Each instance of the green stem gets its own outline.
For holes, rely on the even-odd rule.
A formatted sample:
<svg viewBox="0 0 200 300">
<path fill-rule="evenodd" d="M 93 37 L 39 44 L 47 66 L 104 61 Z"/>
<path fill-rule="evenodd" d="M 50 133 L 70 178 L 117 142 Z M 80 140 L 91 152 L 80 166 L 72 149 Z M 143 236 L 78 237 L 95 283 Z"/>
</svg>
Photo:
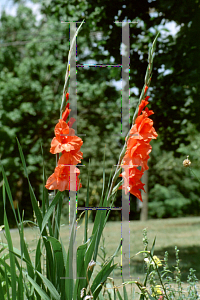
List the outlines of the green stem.
<svg viewBox="0 0 200 300">
<path fill-rule="evenodd" d="M 150 254 L 151 258 L 153 261 L 156 268 L 157 273 L 159 277 L 159 279 L 165 294 L 165 298 L 169 300 L 168 295 L 167 297 L 167 292 L 165 288 L 163 283 L 162 278 L 159 271 L 156 263 L 152 255 L 151 256 L 151 252 Z"/>
</svg>

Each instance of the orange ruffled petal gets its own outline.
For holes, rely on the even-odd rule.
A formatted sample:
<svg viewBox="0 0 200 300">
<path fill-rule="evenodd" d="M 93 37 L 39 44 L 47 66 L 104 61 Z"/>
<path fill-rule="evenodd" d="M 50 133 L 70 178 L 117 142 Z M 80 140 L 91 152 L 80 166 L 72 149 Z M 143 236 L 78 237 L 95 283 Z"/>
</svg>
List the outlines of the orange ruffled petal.
<svg viewBox="0 0 200 300">
<path fill-rule="evenodd" d="M 58 189 L 59 191 L 70 190 L 75 191 L 79 189 L 83 186 L 81 184 L 79 181 L 78 175 L 80 174 L 80 170 L 74 166 L 72 166 L 58 165 L 55 169 L 54 173 L 49 177 L 46 183 L 45 187 L 50 190 L 53 190 Z M 74 185 L 74 180 L 73 180 L 70 185 L 70 167 L 73 168 L 71 171 L 75 175 L 74 177 L 76 178 L 76 182 Z"/>
<path fill-rule="evenodd" d="M 83 159 L 83 154 L 80 150 L 76 151 L 77 150 L 73 150 L 69 152 L 66 152 L 64 150 L 58 162 L 58 164 L 69 165 L 75 165 L 81 162 L 82 157 Z"/>
</svg>

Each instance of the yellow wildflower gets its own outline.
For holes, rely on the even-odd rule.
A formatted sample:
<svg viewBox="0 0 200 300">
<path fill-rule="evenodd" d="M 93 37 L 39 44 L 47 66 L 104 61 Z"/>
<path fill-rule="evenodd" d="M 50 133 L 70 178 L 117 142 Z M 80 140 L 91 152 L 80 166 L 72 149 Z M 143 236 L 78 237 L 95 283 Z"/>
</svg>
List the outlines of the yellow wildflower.
<svg viewBox="0 0 200 300">
<path fill-rule="evenodd" d="M 154 286 L 156 287 L 152 287 L 153 292 L 152 295 L 154 297 L 159 296 L 157 295 L 162 295 L 162 293 L 161 286 L 159 285 Z"/>
<path fill-rule="evenodd" d="M 153 257 L 154 261 L 157 266 L 158 267 L 162 266 L 162 264 L 160 260 L 157 256 L 154 255 Z M 153 263 L 154 267 L 155 267 L 155 266 Z"/>
</svg>

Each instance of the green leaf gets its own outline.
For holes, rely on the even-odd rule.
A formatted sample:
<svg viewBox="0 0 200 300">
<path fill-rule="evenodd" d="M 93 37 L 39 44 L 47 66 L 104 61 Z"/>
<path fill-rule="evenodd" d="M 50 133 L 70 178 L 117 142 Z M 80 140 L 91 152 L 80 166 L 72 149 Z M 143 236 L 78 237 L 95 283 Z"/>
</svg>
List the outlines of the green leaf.
<svg viewBox="0 0 200 300">
<path fill-rule="evenodd" d="M 74 213 L 73 223 L 72 221 L 71 227 L 71 231 L 70 240 L 69 244 L 67 258 L 66 270 L 65 278 L 66 276 L 65 283 L 65 287 L 67 295 L 67 299 L 72 299 L 72 298 L 74 291 L 74 279 L 69 276 L 72 276 L 73 270 L 73 263 L 72 258 L 73 260 L 73 249 L 75 233 L 76 213 L 75 215 Z"/>
<path fill-rule="evenodd" d="M 39 226 L 41 229 L 42 221 L 42 215 L 40 210 L 38 206 L 37 200 L 35 196 L 34 192 L 29 180 L 25 160 L 21 146 L 18 140 L 17 138 L 17 140 L 18 146 L 22 163 L 24 170 L 26 176 L 28 180 L 29 188 L 31 199 L 32 204 L 37 220 Z"/>
<path fill-rule="evenodd" d="M 48 235 L 47 240 L 50 241 L 52 246 L 55 259 L 56 267 L 56 274 L 57 280 L 59 283 L 60 285 L 60 278 L 64 276 L 64 264 L 62 252 L 62 248 L 61 244 L 56 238 L 49 236 Z"/>
<path fill-rule="evenodd" d="M 0 300 L 5 300 L 4 295 L 3 287 L 2 286 L 0 282 Z M 7 275 L 6 274 L 6 276 L 7 276 Z"/>
<path fill-rule="evenodd" d="M 155 236 L 152 246 L 150 253 L 152 257 L 154 253 L 155 244 L 156 240 L 156 238 Z"/>
<path fill-rule="evenodd" d="M 85 213 L 85 220 L 84 235 L 84 243 L 86 243 L 87 239 L 88 223 L 88 211 L 86 208 Z M 87 194 L 85 207 L 89 207 L 89 173 L 90 163 L 89 161 L 88 175 L 87 190 Z"/>
<path fill-rule="evenodd" d="M 17 226 L 18 226 L 18 222 L 16 214 L 14 207 L 13 200 L 11 192 L 7 178 L 3 167 L 1 163 L 1 168 L 3 176 L 3 180 L 4 180 L 3 186 L 5 185 L 6 190 L 8 195 L 9 200 L 14 214 Z"/>
<path fill-rule="evenodd" d="M 18 146 L 24 170 L 28 180 L 30 196 L 31 196 L 31 200 L 33 208 L 33 209 L 35 213 L 40 230 L 41 231 L 42 224 L 43 218 L 42 219 L 42 214 L 38 206 L 37 200 L 35 196 L 34 192 L 29 180 L 25 160 L 21 146 L 18 140 L 17 138 L 17 140 Z M 45 239 L 44 242 L 44 243 L 46 250 L 46 255 L 47 259 L 46 262 L 47 278 L 48 278 L 52 280 L 52 282 L 54 282 L 56 273 L 54 274 L 52 265 L 53 259 L 52 253 L 49 242 L 48 243 Z M 43 230 L 43 234 L 47 236 L 47 233 L 45 227 Z"/>
<path fill-rule="evenodd" d="M 98 296 L 99 300 L 104 300 L 105 299 L 104 296 L 103 297 L 101 290 Z"/>
<path fill-rule="evenodd" d="M 85 243 L 77 248 L 77 277 L 74 292 L 73 298 L 76 299 L 78 294 L 80 294 L 81 289 L 87 286 L 86 277 L 87 266 L 86 266 L 84 262 L 84 258 L 87 248 L 87 243 Z M 81 276 L 84 279 L 80 279 Z"/>
<path fill-rule="evenodd" d="M 128 300 L 128 296 L 125 285 L 123 287 L 124 300 Z M 123 277 L 122 276 L 122 278 L 123 278 Z M 124 280 L 123 281 L 124 283 Z"/>
<path fill-rule="evenodd" d="M 60 198 L 62 195 L 63 194 L 59 191 L 58 191 L 51 204 L 48 208 L 48 209 L 44 217 L 43 218 L 41 229 L 41 235 L 50 217 L 53 212 L 56 205 L 60 199 Z"/>
<path fill-rule="evenodd" d="M 41 240 L 39 237 L 36 249 L 35 262 L 35 270 L 39 271 L 40 273 L 41 271 L 41 255 L 42 257 L 41 248 Z M 37 274 L 36 272 L 36 278 L 35 280 L 38 285 L 41 286 L 42 282 L 41 278 L 37 275 Z M 41 300 L 41 298 L 38 294 L 38 299 L 36 300 Z"/>
<path fill-rule="evenodd" d="M 51 300 L 49 297 L 41 288 L 26 272 L 23 272 L 31 284 L 38 293 L 43 300 Z M 54 298 L 57 299 L 61 299 L 59 298 Z"/>
<path fill-rule="evenodd" d="M 47 278 L 40 273 L 41 272 L 36 271 L 36 273 L 40 276 L 46 287 L 47 287 L 50 292 L 52 297 L 53 297 L 57 300 L 60 300 L 61 299 L 60 296 L 55 287 Z"/>
<path fill-rule="evenodd" d="M 59 239 L 60 232 L 60 228 L 61 214 L 63 206 L 63 199 L 64 195 L 62 192 L 62 195 L 59 200 L 57 206 L 55 210 L 55 221 L 54 219 L 55 223 L 54 236 L 56 239 Z"/>
<path fill-rule="evenodd" d="M 6 263 L 4 264 L 5 268 L 5 273 L 6 287 L 8 300 L 10 300 L 10 292 L 9 294 L 10 289 L 9 288 L 11 284 L 11 281 L 9 280 L 7 270 Z"/>
<path fill-rule="evenodd" d="M 43 150 L 42 143 L 41 145 L 42 158 L 43 162 L 43 189 L 42 193 L 43 191 L 42 196 L 42 206 L 43 216 L 45 215 L 46 209 L 47 207 L 48 209 L 49 203 L 49 198 L 48 191 L 45 187 L 46 181 L 47 177 L 46 179 L 45 163 L 44 159 Z"/>
<path fill-rule="evenodd" d="M 112 266 L 111 267 L 112 259 L 111 261 L 103 266 L 101 270 L 97 275 L 95 278 L 91 287 L 91 290 L 93 294 L 94 298 L 97 297 L 102 288 L 102 284 L 106 281 L 107 278 L 115 267 L 118 265 L 116 264 Z"/>
<path fill-rule="evenodd" d="M 24 297 L 23 298 L 24 294 L 23 296 L 24 292 L 24 288 L 23 279 L 22 270 L 22 266 L 21 264 L 20 272 L 18 280 L 18 285 L 17 298 L 19 299 L 23 299 Z"/>
<path fill-rule="evenodd" d="M 119 299 L 119 300 L 123 300 L 120 294 L 119 290 L 117 290 L 117 295 Z"/>
<path fill-rule="evenodd" d="M 4 221 L 6 237 L 8 243 L 8 247 L 10 252 L 10 258 L 11 276 L 11 280 L 12 296 L 12 300 L 15 300 L 17 296 L 16 291 L 16 282 L 17 284 L 16 275 L 15 258 L 13 252 L 13 246 L 11 237 L 10 232 L 10 231 L 7 218 L 6 211 L 4 211 Z"/>
</svg>

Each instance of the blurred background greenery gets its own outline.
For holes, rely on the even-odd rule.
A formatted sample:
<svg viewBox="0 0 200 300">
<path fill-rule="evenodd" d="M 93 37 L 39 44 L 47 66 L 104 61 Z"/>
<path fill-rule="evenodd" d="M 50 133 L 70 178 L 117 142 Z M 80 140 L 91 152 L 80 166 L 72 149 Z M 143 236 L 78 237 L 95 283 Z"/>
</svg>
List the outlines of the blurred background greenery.
<svg viewBox="0 0 200 300">
<path fill-rule="evenodd" d="M 20 161 L 16 138 L 20 141 L 27 163 L 30 179 L 37 197 L 41 200 L 42 186 L 42 166 L 44 157 L 47 177 L 53 173 L 55 166 L 55 156 L 49 153 L 51 139 L 54 135 L 54 128 L 58 120 L 69 47 L 69 25 L 60 21 L 85 21 L 77 39 L 77 63 L 121 64 L 120 48 L 121 44 L 121 24 L 116 25 L 113 21 L 134 21 L 139 22 L 130 24 L 130 92 L 131 116 L 137 103 L 138 96 L 143 86 L 145 72 L 147 67 L 148 49 L 159 29 L 160 33 L 156 48 L 151 86 L 148 92 L 150 99 L 149 108 L 153 109 L 155 113 L 152 117 L 154 121 L 154 126 L 159 135 L 157 140 L 151 142 L 153 148 L 149 162 L 148 207 L 149 218 L 163 218 L 190 215 L 199 215 L 200 204 L 199 197 L 199 183 L 196 177 L 200 176 L 200 123 L 199 119 L 200 103 L 199 99 L 200 79 L 200 0 L 182 1 L 170 0 L 164 1 L 152 0 L 128 1 L 83 0 L 25 1 L 16 0 L 10 2 L 9 8 L 13 7 L 15 12 L 11 15 L 6 2 L 1 1 L 0 32 L 0 156 L 10 184 L 15 204 L 25 211 L 25 218 L 33 218 L 28 187 Z M 90 206 L 96 206 L 100 199 L 102 187 L 103 158 L 105 153 L 107 180 L 113 166 L 117 163 L 118 157 L 125 140 L 121 133 L 121 72 L 120 68 L 85 67 L 77 69 L 77 88 L 78 110 L 77 129 L 84 142 L 82 148 L 83 158 L 80 177 L 83 185 L 79 195 L 79 206 L 84 206 L 85 202 L 89 161 L 90 159 Z M 135 198 L 131 196 L 130 219 L 140 219 L 140 209 Z M 183 167 L 182 162 L 189 155 L 194 173 Z M 3 223 L 3 210 L 2 191 L 0 191 L 0 223 Z M 111 213 L 111 219 L 121 219 L 121 215 L 116 211 Z M 11 226 L 13 218 L 9 205 L 7 209 Z M 121 191 L 116 200 L 116 206 L 121 206 Z M 4 182 L 0 174 L 0 190 Z M 67 213 L 68 201 L 65 211 Z M 42 157 L 41 145 L 43 149 Z"/>
</svg>

